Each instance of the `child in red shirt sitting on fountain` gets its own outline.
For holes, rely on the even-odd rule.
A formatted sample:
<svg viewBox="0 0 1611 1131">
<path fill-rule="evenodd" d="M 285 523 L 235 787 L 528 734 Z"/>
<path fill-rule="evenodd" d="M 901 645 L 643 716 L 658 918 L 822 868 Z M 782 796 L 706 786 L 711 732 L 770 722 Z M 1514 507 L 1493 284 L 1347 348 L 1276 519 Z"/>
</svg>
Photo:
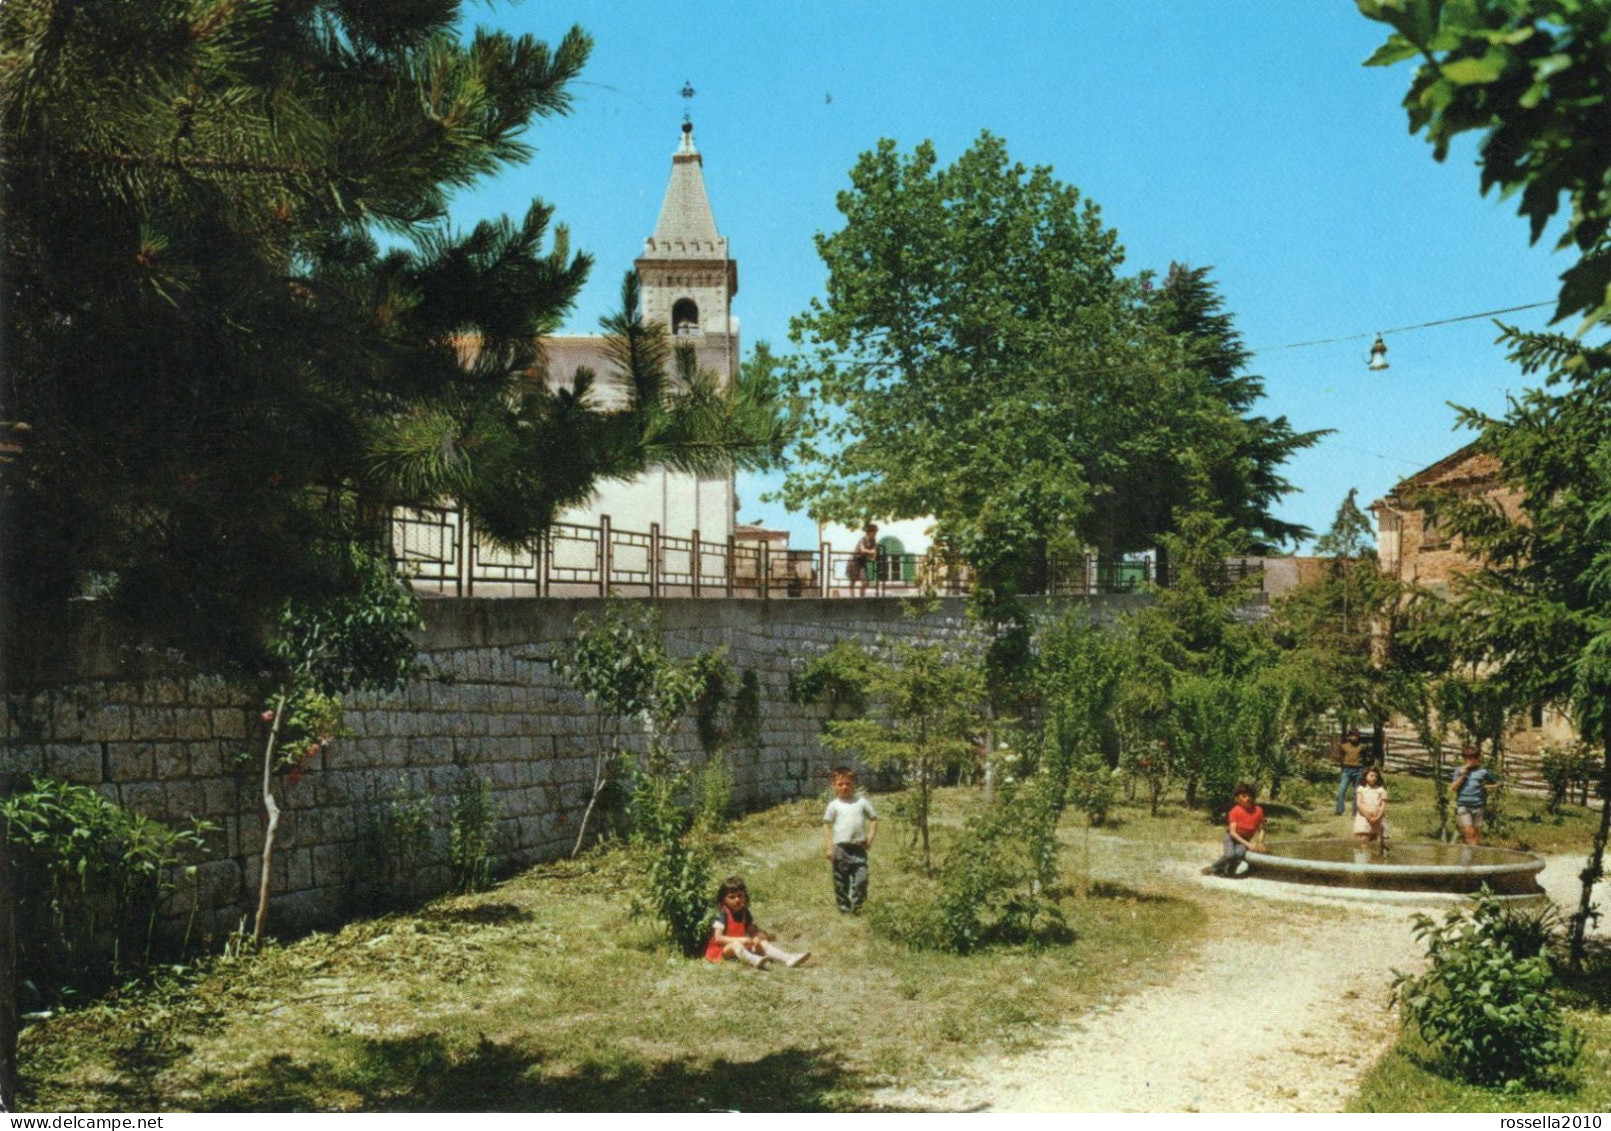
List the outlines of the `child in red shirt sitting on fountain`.
<svg viewBox="0 0 1611 1131">
<path fill-rule="evenodd" d="M 1266 818 L 1264 810 L 1256 804 L 1254 786 L 1240 782 L 1233 790 L 1235 803 L 1228 812 L 1223 855 L 1219 860 L 1201 870 L 1204 875 L 1214 875 L 1226 878 L 1237 878 L 1239 865 L 1254 846 L 1255 839 L 1262 836 Z"/>
</svg>

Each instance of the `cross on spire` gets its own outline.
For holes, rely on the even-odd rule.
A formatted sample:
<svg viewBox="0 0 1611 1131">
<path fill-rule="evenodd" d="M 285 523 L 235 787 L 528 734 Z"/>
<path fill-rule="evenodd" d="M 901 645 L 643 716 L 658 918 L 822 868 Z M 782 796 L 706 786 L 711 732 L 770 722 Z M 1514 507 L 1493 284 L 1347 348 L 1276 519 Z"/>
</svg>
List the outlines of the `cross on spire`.
<svg viewBox="0 0 1611 1131">
<path fill-rule="evenodd" d="M 685 100 L 691 100 L 697 93 L 690 81 L 686 81 L 680 91 L 680 96 Z M 691 113 L 685 108 L 684 121 L 685 124 L 691 124 Z"/>
</svg>

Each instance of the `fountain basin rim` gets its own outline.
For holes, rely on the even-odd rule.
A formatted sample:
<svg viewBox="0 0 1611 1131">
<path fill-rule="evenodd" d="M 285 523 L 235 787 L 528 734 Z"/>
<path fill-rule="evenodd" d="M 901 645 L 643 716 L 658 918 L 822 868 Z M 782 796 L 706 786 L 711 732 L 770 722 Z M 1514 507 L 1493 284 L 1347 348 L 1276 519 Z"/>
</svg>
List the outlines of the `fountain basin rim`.
<svg viewBox="0 0 1611 1131">
<path fill-rule="evenodd" d="M 1247 852 L 1246 858 L 1250 865 L 1258 864 L 1274 869 L 1287 869 L 1339 875 L 1357 875 L 1363 870 L 1383 876 L 1466 878 L 1488 876 L 1514 876 L 1528 873 L 1537 874 L 1544 870 L 1546 863 L 1539 855 L 1508 849 L 1488 848 L 1488 852 L 1506 852 L 1518 857 L 1514 862 L 1460 865 L 1382 863 L 1374 861 L 1328 861 L 1268 852 Z"/>
</svg>

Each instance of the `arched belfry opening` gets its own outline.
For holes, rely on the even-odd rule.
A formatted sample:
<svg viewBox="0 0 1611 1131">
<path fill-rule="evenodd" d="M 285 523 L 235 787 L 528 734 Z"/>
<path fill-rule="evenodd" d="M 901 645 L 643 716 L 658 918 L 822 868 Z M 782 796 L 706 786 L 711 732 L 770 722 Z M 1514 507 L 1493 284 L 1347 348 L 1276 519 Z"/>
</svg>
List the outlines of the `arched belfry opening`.
<svg viewBox="0 0 1611 1131">
<path fill-rule="evenodd" d="M 674 303 L 671 314 L 671 323 L 673 335 L 680 336 L 700 332 L 699 311 L 697 305 L 692 299 L 685 297 L 679 299 Z"/>
</svg>

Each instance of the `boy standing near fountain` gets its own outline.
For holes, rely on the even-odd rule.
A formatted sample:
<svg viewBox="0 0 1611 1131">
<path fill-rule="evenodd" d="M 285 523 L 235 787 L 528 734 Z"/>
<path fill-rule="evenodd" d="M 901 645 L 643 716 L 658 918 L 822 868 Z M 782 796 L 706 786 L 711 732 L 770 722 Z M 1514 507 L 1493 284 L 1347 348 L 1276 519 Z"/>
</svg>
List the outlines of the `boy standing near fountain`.
<svg viewBox="0 0 1611 1131">
<path fill-rule="evenodd" d="M 1464 767 L 1457 774 L 1449 790 L 1455 797 L 1457 821 L 1466 844 L 1479 845 L 1487 793 L 1499 785 L 1496 776 L 1480 764 L 1480 753 L 1475 745 L 1467 744 L 1463 749 Z"/>
</svg>

